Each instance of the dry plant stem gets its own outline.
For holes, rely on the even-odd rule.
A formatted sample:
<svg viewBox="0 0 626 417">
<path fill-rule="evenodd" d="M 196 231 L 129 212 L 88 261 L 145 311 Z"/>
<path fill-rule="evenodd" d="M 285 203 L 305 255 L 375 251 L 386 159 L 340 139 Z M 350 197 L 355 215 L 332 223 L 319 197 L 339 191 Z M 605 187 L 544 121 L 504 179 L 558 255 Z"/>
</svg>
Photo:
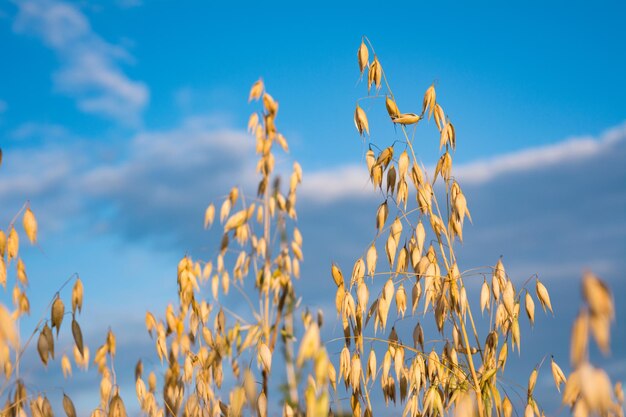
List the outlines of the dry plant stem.
<svg viewBox="0 0 626 417">
<path fill-rule="evenodd" d="M 273 352 L 275 348 L 275 344 L 276 342 L 279 325 L 282 318 L 284 306 L 288 291 L 284 286 L 281 291 L 281 295 L 279 301 L 275 321 L 274 323 L 269 347 L 271 352 Z"/>
<path fill-rule="evenodd" d="M 285 355 L 287 379 L 290 400 L 294 404 L 298 404 L 299 401 L 298 396 L 297 384 L 295 368 L 293 348 L 293 341 L 289 338 L 285 338 Z M 288 335 L 292 335 L 294 331 L 293 318 L 293 313 L 291 308 L 285 317 L 285 329 Z"/>
<path fill-rule="evenodd" d="M 270 240 L 271 225 L 270 221 L 269 200 L 270 197 L 269 192 L 269 183 L 264 190 L 264 237 L 267 247 L 263 269 L 263 275 L 269 269 L 271 261 Z M 270 278 L 263 276 L 263 286 L 262 290 L 264 295 L 264 314 L 263 329 L 266 341 L 269 343 L 270 337 L 269 330 L 269 284 L 264 281 Z M 269 393 L 267 389 L 268 381 L 268 374 L 264 371 L 262 372 L 263 384 L 263 392 L 265 392 L 266 397 L 269 398 Z"/>
</svg>

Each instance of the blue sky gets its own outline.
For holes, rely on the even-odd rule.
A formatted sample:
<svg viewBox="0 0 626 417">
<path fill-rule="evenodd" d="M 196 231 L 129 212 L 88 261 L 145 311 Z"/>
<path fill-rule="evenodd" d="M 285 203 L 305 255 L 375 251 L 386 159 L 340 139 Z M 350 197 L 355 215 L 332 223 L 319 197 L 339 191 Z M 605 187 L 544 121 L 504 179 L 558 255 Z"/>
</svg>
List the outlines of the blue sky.
<svg viewBox="0 0 626 417">
<path fill-rule="evenodd" d="M 467 268 L 495 263 L 500 255 L 519 282 L 537 272 L 553 289 L 560 314 L 537 326 L 530 337 L 528 361 L 519 366 L 529 370 L 546 352 L 531 342 L 546 337 L 566 364 L 568 328 L 579 304 L 577 287 L 583 268 L 591 268 L 609 282 L 617 294 L 626 290 L 626 81 L 625 32 L 626 7 L 623 2 L 532 2 L 506 6 L 489 1 L 476 4 L 399 5 L 385 11 L 379 3 L 298 5 L 292 2 L 272 5 L 128 0 L 87 2 L 35 1 L 0 2 L 0 145 L 5 153 L 0 175 L 1 224 L 6 224 L 27 199 L 40 219 L 40 246 L 26 251 L 33 305 L 42 305 L 68 275 L 78 271 L 86 284 L 85 322 L 97 322 L 86 336 L 96 347 L 110 324 L 130 357 L 143 356 L 151 341 L 141 329 L 145 310 L 162 311 L 175 295 L 175 263 L 187 252 L 208 259 L 216 237 L 201 231 L 202 212 L 210 200 L 226 193 L 231 184 L 251 185 L 248 174 L 254 169 L 253 141 L 244 131 L 251 108 L 246 99 L 250 85 L 262 75 L 271 94 L 280 102 L 279 126 L 290 142 L 289 160 L 298 159 L 305 170 L 300 220 L 305 240 L 303 291 L 318 288 L 320 280 L 329 285 L 328 270 L 331 260 L 349 267 L 372 236 L 372 215 L 379 198 L 367 188 L 361 161 L 365 149 L 351 121 L 355 100 L 364 95 L 364 85 L 357 85 L 356 51 L 363 33 L 370 38 L 391 81 L 399 106 L 419 112 L 423 92 L 432 82 L 457 131 L 457 175 L 467 195 L 475 223 L 467 229 L 462 258 Z M 612 366 L 615 377 L 626 378 L 625 307 L 618 302 L 618 327 L 614 332 Z M 426 165 L 434 164 L 438 146 L 425 134 L 419 148 Z M 391 129 L 380 129 L 376 141 L 391 142 L 398 134 Z M 44 387 L 55 374 L 54 368 L 34 376 Z M 308 304 L 325 307 L 319 291 Z M 345 232 L 327 244 L 338 228 Z M 367 103 L 365 109 L 374 114 L 375 105 Z"/>
</svg>

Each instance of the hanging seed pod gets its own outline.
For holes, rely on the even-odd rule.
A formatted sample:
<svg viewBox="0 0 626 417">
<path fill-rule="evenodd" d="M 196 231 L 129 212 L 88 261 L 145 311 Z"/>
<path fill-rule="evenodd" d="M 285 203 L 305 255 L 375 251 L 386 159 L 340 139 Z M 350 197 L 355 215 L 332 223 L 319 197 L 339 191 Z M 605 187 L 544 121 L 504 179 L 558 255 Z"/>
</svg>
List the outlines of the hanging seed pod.
<svg viewBox="0 0 626 417">
<path fill-rule="evenodd" d="M 434 114 L 435 122 L 439 130 L 441 133 L 445 125 L 445 113 L 440 105 L 437 103 L 435 106 L 433 113 Z"/>
<path fill-rule="evenodd" d="M 114 357 L 116 353 L 116 339 L 114 334 L 110 328 L 107 333 L 106 344 L 106 348 L 111 357 Z"/>
<path fill-rule="evenodd" d="M 571 362 L 573 367 L 577 367 L 586 360 L 588 347 L 589 318 L 587 311 L 581 310 L 574 322 L 572 329 L 570 355 L 571 353 Z"/>
<path fill-rule="evenodd" d="M 366 381 L 375 377 L 376 376 L 377 368 L 377 361 L 376 354 L 374 350 L 375 349 L 371 349 L 368 357 L 366 375 Z"/>
<path fill-rule="evenodd" d="M 368 250 L 366 255 L 367 275 L 373 276 L 375 274 L 377 261 L 377 252 L 376 248 L 374 244 L 372 244 Z"/>
<path fill-rule="evenodd" d="M 9 233 L 6 245 L 6 249 L 9 263 L 13 259 L 17 257 L 19 249 L 19 236 L 17 232 L 13 226 Z"/>
<path fill-rule="evenodd" d="M 550 300 L 549 294 L 545 286 L 538 280 L 537 279 L 536 286 L 536 290 L 537 296 L 545 312 L 547 307 L 552 313 L 554 313 L 553 312 Z"/>
<path fill-rule="evenodd" d="M 331 274 L 334 281 L 338 288 L 339 287 L 343 287 L 344 281 L 344 279 L 342 273 L 340 269 L 337 265 L 333 263 L 331 267 Z"/>
<path fill-rule="evenodd" d="M 351 280 L 351 285 L 357 284 L 362 282 L 364 278 L 365 272 L 365 263 L 362 258 L 359 258 L 355 263 L 353 268 Z"/>
<path fill-rule="evenodd" d="M 262 79 L 260 79 L 255 82 L 251 88 L 249 96 L 249 102 L 253 100 L 258 100 L 261 96 L 264 89 L 264 85 Z"/>
<path fill-rule="evenodd" d="M 386 189 L 388 194 L 391 191 L 392 196 L 395 190 L 396 178 L 396 171 L 394 166 L 392 165 L 387 172 L 387 185 Z"/>
<path fill-rule="evenodd" d="M 62 372 L 65 378 L 72 375 L 72 368 L 71 363 L 68 357 L 64 354 L 61 359 L 61 364 Z"/>
<path fill-rule="evenodd" d="M 366 132 L 369 136 L 369 127 L 367 117 L 363 109 L 357 104 L 355 111 L 354 118 L 354 122 L 357 129 L 360 135 L 363 135 L 363 132 Z"/>
<path fill-rule="evenodd" d="M 75 314 L 77 309 L 80 312 L 82 312 L 83 296 L 83 291 L 84 293 L 82 281 L 78 277 L 72 289 L 72 313 Z"/>
<path fill-rule="evenodd" d="M 51 321 L 53 330 L 56 326 L 57 334 L 57 338 L 59 333 L 61 324 L 62 323 L 65 310 L 64 305 L 62 301 L 58 295 L 52 305 L 51 312 Z"/>
<path fill-rule="evenodd" d="M 54 339 L 53 334 L 50 328 L 46 323 L 44 327 L 41 332 L 44 337 L 45 337 L 47 345 L 47 350 L 51 358 L 54 359 Z"/>
<path fill-rule="evenodd" d="M 43 362 L 44 366 L 47 366 L 49 354 L 49 349 L 48 342 L 47 338 L 42 331 L 39 336 L 37 345 L 37 349 L 41 360 Z"/>
<path fill-rule="evenodd" d="M 37 231 L 38 231 L 36 218 L 30 208 L 27 208 L 23 215 L 23 226 L 26 234 L 32 244 L 36 243 L 37 235 Z"/>
<path fill-rule="evenodd" d="M 553 378 L 558 391 L 560 392 L 560 385 L 567 382 L 567 380 L 563 372 L 556 362 L 555 362 L 553 356 L 551 359 L 551 369 Z"/>
<path fill-rule="evenodd" d="M 72 401 L 69 396 L 67 396 L 64 392 L 63 403 L 63 407 L 67 417 L 76 417 L 76 412 L 75 407 Z"/>
<path fill-rule="evenodd" d="M 83 355 L 84 351 L 83 338 L 81 329 L 78 323 L 75 319 L 73 319 L 71 324 L 73 337 L 76 345 L 81 355 Z"/>
<path fill-rule="evenodd" d="M 402 114 L 398 114 L 396 117 L 392 118 L 393 122 L 396 123 L 404 125 L 409 125 L 414 124 L 419 122 L 421 118 L 420 116 L 414 113 L 404 113 Z"/>
<path fill-rule="evenodd" d="M 432 114 L 434 110 L 434 107 L 436 103 L 436 94 L 435 89 L 433 83 L 427 90 L 424 96 L 423 103 L 422 115 L 426 112 L 427 108 L 429 111 L 429 119 Z"/>
<path fill-rule="evenodd" d="M 213 203 L 212 203 L 206 208 L 205 212 L 204 223 L 204 228 L 207 229 L 211 226 L 214 220 L 215 214 L 215 207 Z"/>
<path fill-rule="evenodd" d="M 259 357 L 259 361 L 265 371 L 265 372 L 270 373 L 271 369 L 272 360 L 272 356 L 271 352 L 268 347 L 265 343 L 261 343 L 259 346 L 258 351 Z"/>
<path fill-rule="evenodd" d="M 386 169 L 391 161 L 392 161 L 394 153 L 394 149 L 391 145 L 390 147 L 385 148 L 379 155 L 377 159 L 377 164 L 381 165 Z"/>
<path fill-rule="evenodd" d="M 534 324 L 535 308 L 534 302 L 532 298 L 532 297 L 528 291 L 526 291 L 525 302 L 525 306 L 527 315 L 532 326 Z"/>
<path fill-rule="evenodd" d="M 590 273 L 586 273 L 583 278 L 583 285 L 582 283 L 583 295 L 585 300 L 590 309 L 592 316 L 602 316 L 612 320 L 614 316 L 614 306 L 612 296 L 609 288 L 605 283 Z"/>
<path fill-rule="evenodd" d="M 400 112 L 396 103 L 392 97 L 390 96 L 386 96 L 386 108 L 389 115 L 392 120 L 393 120 L 399 116 Z"/>
<path fill-rule="evenodd" d="M 388 209 L 387 201 L 384 201 L 379 207 L 377 211 L 376 220 L 376 228 L 379 232 L 382 231 L 382 230 L 387 219 L 389 210 Z"/>
<path fill-rule="evenodd" d="M 267 417 L 267 398 L 264 392 L 260 392 L 262 393 L 258 396 L 257 403 L 257 408 L 258 416 L 261 417 Z"/>
<path fill-rule="evenodd" d="M 109 408 L 108 417 L 127 417 L 125 406 L 119 394 L 115 394 L 112 398 L 109 404 Z"/>
<path fill-rule="evenodd" d="M 373 60 L 369 67 L 368 74 L 368 93 L 370 92 L 372 84 L 376 86 L 376 90 L 380 88 L 382 79 L 382 68 L 376 56 L 375 55 Z"/>
<path fill-rule="evenodd" d="M 485 279 L 481 288 L 480 299 L 481 313 L 484 312 L 484 311 L 486 307 L 489 311 L 490 304 L 490 300 L 489 287 L 486 281 Z"/>
<path fill-rule="evenodd" d="M 363 40 L 362 40 L 361 44 L 358 50 L 357 55 L 358 62 L 359 68 L 361 75 L 362 75 L 365 68 L 368 65 L 369 53 L 368 49 Z"/>
</svg>

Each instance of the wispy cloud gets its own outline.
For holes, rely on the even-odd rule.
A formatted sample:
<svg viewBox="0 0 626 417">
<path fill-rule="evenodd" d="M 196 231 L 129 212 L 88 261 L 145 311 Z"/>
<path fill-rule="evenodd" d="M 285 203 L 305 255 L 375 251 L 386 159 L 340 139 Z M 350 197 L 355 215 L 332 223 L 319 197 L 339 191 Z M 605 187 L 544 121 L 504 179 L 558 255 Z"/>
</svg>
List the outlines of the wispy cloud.
<svg viewBox="0 0 626 417">
<path fill-rule="evenodd" d="M 18 12 L 13 27 L 16 32 L 31 34 L 40 38 L 46 46 L 55 51 L 62 66 L 53 76 L 55 90 L 73 97 L 77 100 L 77 106 L 83 112 L 95 114 L 128 124 L 138 124 L 142 111 L 149 99 L 149 91 L 144 83 L 130 79 L 121 68 L 122 63 L 132 62 L 131 56 L 122 48 L 107 42 L 94 32 L 86 16 L 75 6 L 65 2 L 54 0 L 17 0 Z"/>
</svg>

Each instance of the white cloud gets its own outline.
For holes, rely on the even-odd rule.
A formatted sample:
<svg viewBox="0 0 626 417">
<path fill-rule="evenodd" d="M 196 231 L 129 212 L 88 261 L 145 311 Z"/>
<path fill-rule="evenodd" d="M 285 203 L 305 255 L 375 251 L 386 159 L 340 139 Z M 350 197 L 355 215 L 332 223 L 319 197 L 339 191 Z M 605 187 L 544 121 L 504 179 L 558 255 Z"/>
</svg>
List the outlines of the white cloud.
<svg viewBox="0 0 626 417">
<path fill-rule="evenodd" d="M 93 31 L 86 16 L 73 5 L 58 0 L 25 0 L 16 2 L 19 10 L 14 23 L 14 30 L 19 33 L 26 33 L 36 35 L 50 48 L 55 51 L 61 63 L 61 67 L 53 76 L 55 90 L 74 97 L 80 110 L 113 119 L 128 124 L 137 124 L 140 120 L 141 112 L 149 100 L 149 91 L 144 83 L 130 79 L 120 67 L 120 63 L 132 61 L 131 57 L 123 48 L 108 43 Z"/>
<path fill-rule="evenodd" d="M 525 149 L 489 158 L 455 166 L 452 172 L 462 185 L 482 185 L 503 175 L 530 171 L 537 168 L 547 168 L 565 162 L 571 162 L 595 156 L 607 150 L 617 142 L 626 140 L 626 123 L 603 132 L 599 137 L 586 136 L 570 138 L 554 144 Z M 346 165 L 322 171 L 307 173 L 305 182 L 302 189 L 302 194 L 319 203 L 328 203 L 334 200 L 357 196 L 370 197 L 374 195 L 371 188 L 365 164 L 357 165 Z M 434 169 L 430 167 L 427 172 L 432 173 Z"/>
<path fill-rule="evenodd" d="M 570 138 L 554 144 L 531 148 L 482 160 L 459 166 L 455 171 L 455 176 L 465 183 L 480 184 L 493 179 L 501 175 L 515 172 L 528 171 L 536 168 L 549 166 L 564 162 L 587 158 L 601 153 L 618 141 L 626 139 L 626 124 L 605 131 L 598 139 L 590 136 Z"/>
</svg>

